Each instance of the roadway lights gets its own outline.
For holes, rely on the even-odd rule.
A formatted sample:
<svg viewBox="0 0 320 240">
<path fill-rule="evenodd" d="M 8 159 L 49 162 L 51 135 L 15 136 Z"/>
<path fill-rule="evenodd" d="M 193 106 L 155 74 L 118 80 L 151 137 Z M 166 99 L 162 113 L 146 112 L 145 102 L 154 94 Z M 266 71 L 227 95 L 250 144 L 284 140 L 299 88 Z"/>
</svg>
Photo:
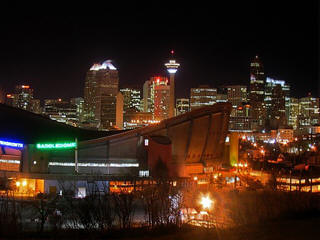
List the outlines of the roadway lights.
<svg viewBox="0 0 320 240">
<path fill-rule="evenodd" d="M 19 187 L 21 183 L 18 181 L 16 183 L 17 188 L 18 187 Z"/>
</svg>

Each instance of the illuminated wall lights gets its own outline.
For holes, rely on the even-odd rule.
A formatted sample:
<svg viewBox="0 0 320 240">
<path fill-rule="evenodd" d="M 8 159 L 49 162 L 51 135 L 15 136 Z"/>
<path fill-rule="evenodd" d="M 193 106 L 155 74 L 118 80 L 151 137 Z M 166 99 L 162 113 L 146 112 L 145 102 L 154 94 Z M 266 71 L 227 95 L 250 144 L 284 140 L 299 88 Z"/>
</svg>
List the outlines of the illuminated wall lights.
<svg viewBox="0 0 320 240">
<path fill-rule="evenodd" d="M 139 164 L 137 163 L 101 163 L 78 163 L 78 166 L 81 167 L 139 167 Z M 71 167 L 75 166 L 75 163 L 71 162 L 49 162 L 49 166 L 60 166 Z"/>
</svg>

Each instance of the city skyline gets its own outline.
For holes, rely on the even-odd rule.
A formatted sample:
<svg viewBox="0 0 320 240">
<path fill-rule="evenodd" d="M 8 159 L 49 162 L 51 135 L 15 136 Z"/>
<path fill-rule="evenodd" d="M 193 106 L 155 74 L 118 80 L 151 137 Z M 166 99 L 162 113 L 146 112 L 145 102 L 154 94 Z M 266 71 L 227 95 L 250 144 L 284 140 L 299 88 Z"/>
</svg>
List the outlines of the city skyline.
<svg viewBox="0 0 320 240">
<path fill-rule="evenodd" d="M 122 14 L 110 24 L 105 22 L 102 17 L 57 16 L 37 17 L 25 16 L 11 17 L 1 23 L 4 32 L 0 47 L 3 56 L 0 61 L 2 68 L 0 75 L 0 85 L 8 92 L 19 84 L 29 84 L 35 91 L 35 97 L 42 100 L 46 98 L 68 98 L 82 96 L 86 73 L 93 63 L 111 59 L 119 71 L 119 81 L 120 87 L 132 86 L 141 89 L 144 82 L 154 75 L 167 76 L 165 67 L 162 65 L 170 59 L 170 50 L 175 49 L 175 58 L 181 65 L 176 77 L 176 98 L 189 97 L 189 89 L 205 83 L 213 87 L 234 84 L 249 85 L 249 64 L 257 53 L 265 67 L 265 75 L 277 79 L 284 80 L 292 86 L 292 96 L 303 97 L 309 92 L 317 97 L 317 53 L 313 50 L 317 49 L 316 12 L 316 3 L 281 5 L 274 6 L 272 2 L 269 4 L 240 4 L 239 10 L 226 8 L 228 6 L 217 6 L 213 10 L 198 6 L 193 10 L 187 7 L 182 7 L 171 12 L 163 11 L 162 18 L 158 17 L 159 8 L 156 12 L 147 12 L 145 18 L 136 13 L 129 24 L 126 20 L 131 19 L 132 14 Z M 177 23 L 176 27 L 170 27 L 170 21 Z"/>
</svg>

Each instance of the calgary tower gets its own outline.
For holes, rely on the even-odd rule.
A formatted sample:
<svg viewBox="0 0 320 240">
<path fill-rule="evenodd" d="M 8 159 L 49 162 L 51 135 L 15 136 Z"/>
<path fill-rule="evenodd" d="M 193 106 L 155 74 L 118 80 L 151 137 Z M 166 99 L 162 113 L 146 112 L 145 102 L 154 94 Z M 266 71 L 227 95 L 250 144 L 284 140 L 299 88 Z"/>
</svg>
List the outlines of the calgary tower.
<svg viewBox="0 0 320 240">
<path fill-rule="evenodd" d="M 172 56 L 168 63 L 165 63 L 165 65 L 170 76 L 170 91 L 169 110 L 169 115 L 168 117 L 170 118 L 175 116 L 175 84 L 174 80 L 175 74 L 177 71 L 180 65 L 180 64 L 176 62 L 173 58 L 174 51 L 172 49 L 171 54 Z"/>
</svg>

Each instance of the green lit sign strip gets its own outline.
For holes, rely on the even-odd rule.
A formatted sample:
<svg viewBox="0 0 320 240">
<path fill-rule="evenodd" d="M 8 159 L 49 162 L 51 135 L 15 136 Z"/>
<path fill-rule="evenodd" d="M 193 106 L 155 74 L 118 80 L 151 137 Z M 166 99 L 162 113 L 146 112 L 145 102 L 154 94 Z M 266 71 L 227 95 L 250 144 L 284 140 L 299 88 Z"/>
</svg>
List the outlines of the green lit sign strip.
<svg viewBox="0 0 320 240">
<path fill-rule="evenodd" d="M 76 146 L 76 142 L 67 142 L 63 143 L 40 143 L 36 144 L 37 149 L 58 149 L 75 148 Z"/>
</svg>

